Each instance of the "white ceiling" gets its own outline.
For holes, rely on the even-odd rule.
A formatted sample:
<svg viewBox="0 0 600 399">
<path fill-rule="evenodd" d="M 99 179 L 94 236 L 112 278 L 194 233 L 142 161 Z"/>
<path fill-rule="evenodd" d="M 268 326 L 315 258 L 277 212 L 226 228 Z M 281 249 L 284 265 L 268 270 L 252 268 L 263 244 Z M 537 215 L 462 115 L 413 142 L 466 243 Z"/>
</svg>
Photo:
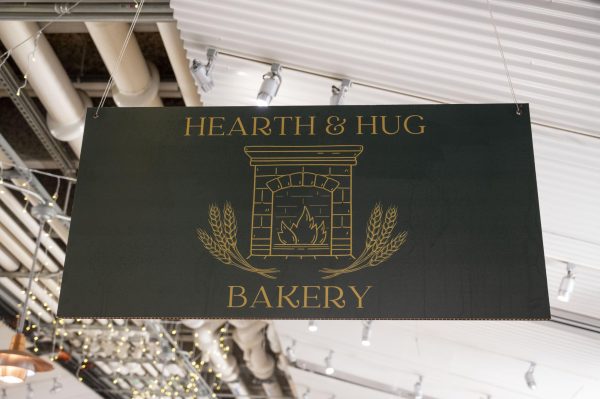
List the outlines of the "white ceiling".
<svg viewBox="0 0 600 399">
<path fill-rule="evenodd" d="M 51 372 L 39 373 L 32 377 L 28 378 L 26 382 L 30 383 L 33 390 L 33 399 L 45 399 L 49 398 L 56 399 L 100 399 L 101 397 L 87 386 L 78 381 L 76 377 L 57 363 L 53 363 L 55 368 Z M 6 388 L 7 399 L 25 399 L 27 395 L 27 385 L 23 384 L 13 385 L 0 383 L 0 393 L 2 388 Z M 0 323 L 0 348 L 7 348 L 15 332 L 2 323 Z M 53 385 L 53 378 L 57 378 L 59 383 L 63 386 L 62 390 L 54 394 L 50 394 L 50 390 Z M 49 358 L 45 357 L 46 361 Z"/>
<path fill-rule="evenodd" d="M 371 347 L 364 348 L 360 342 L 362 326 L 360 321 L 318 321 L 319 329 L 316 333 L 307 332 L 307 321 L 277 321 L 276 327 L 284 345 L 289 345 L 292 338 L 297 341 L 296 352 L 299 360 L 323 365 L 325 357 L 330 349 L 334 350 L 333 364 L 337 372 L 347 373 L 405 390 L 411 390 L 419 375 L 424 375 L 424 393 L 435 398 L 452 399 L 482 399 L 487 393 L 494 398 L 519 399 L 531 398 L 562 399 L 597 399 L 600 394 L 600 342 L 599 338 L 585 337 L 558 329 L 548 322 L 510 322 L 480 321 L 449 322 L 439 321 L 373 321 Z M 332 378 L 299 371 L 292 372 L 300 394 L 309 386 L 317 399 L 328 398 L 333 394 L 345 399 L 389 398 L 374 391 L 367 396 L 353 384 L 337 382 Z M 534 392 L 528 389 L 523 379 L 530 360 L 539 363 L 534 374 L 539 388 Z"/>
<path fill-rule="evenodd" d="M 171 0 L 189 58 L 205 59 L 206 47 L 213 46 L 221 52 L 214 69 L 215 87 L 210 93 L 202 93 L 203 102 L 209 106 L 254 105 L 262 74 L 268 71 L 270 61 L 284 64 L 283 85 L 272 105 L 305 105 L 328 104 L 331 86 L 344 77 L 355 81 L 345 104 L 405 104 L 438 102 L 471 103 L 512 101 L 485 0 L 321 1 Z M 584 0 L 490 0 L 518 100 L 530 103 L 538 184 L 550 295 L 552 308 L 600 319 L 600 128 L 600 2 Z M 321 365 L 329 349 L 334 349 L 336 368 L 351 374 L 411 390 L 418 374 L 425 375 L 425 394 L 444 399 L 497 398 L 597 399 L 600 395 L 600 339 L 549 323 L 517 322 L 373 322 L 373 345 L 367 349 L 360 345 L 361 323 L 356 321 L 321 322 L 318 334 L 307 333 L 306 322 L 288 321 L 275 323 L 286 345 L 292 337 L 298 341 L 298 358 Z M 312 398 L 384 398 L 388 396 L 303 371 L 291 371 L 300 393 L 311 386 Z M 558 285 L 566 270 L 562 261 L 576 263 L 577 287 L 570 303 L 555 300 Z M 523 377 L 530 360 L 540 363 L 536 374 L 539 390 L 527 390 Z"/>
</svg>

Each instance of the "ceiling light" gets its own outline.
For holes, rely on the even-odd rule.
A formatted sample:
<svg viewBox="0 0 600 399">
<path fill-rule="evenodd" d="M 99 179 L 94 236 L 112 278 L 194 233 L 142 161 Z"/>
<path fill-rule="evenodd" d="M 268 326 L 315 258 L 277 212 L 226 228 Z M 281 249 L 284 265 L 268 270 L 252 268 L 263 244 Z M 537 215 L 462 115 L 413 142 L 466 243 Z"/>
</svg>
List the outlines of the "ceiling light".
<svg viewBox="0 0 600 399">
<path fill-rule="evenodd" d="M 208 48 L 207 53 L 207 63 L 203 64 L 199 61 L 197 59 L 193 59 L 190 69 L 197 83 L 202 91 L 207 92 L 211 90 L 214 86 L 214 82 L 212 74 L 212 69 L 216 58 L 219 52 L 214 48 Z"/>
<path fill-rule="evenodd" d="M 310 388 L 306 388 L 306 389 L 302 397 L 302 399 L 309 399 L 310 397 Z"/>
<path fill-rule="evenodd" d="M 332 365 L 332 361 L 333 351 L 330 351 L 326 358 L 324 359 L 325 363 L 325 373 L 328 375 L 333 375 L 335 372 L 335 370 Z"/>
<path fill-rule="evenodd" d="M 343 79 L 339 87 L 334 85 L 332 87 L 332 94 L 330 98 L 330 105 L 344 105 L 346 95 L 353 83 L 348 79 Z"/>
<path fill-rule="evenodd" d="M 290 363 L 294 363 L 297 361 L 296 352 L 295 354 L 296 341 L 294 340 L 292 340 L 292 344 L 286 348 L 286 352 L 287 358 Z"/>
<path fill-rule="evenodd" d="M 367 347 L 371 345 L 370 339 L 371 331 L 371 326 L 372 322 L 373 321 L 369 320 L 363 322 L 363 326 L 361 342 L 362 345 Z"/>
<path fill-rule="evenodd" d="M 309 320 L 308 325 L 308 331 L 313 332 L 314 332 L 318 331 L 318 327 L 315 320 Z"/>
<path fill-rule="evenodd" d="M 26 399 L 33 399 L 34 395 L 33 394 L 33 389 L 30 383 L 27 383 L 27 392 Z"/>
<path fill-rule="evenodd" d="M 525 379 L 526 383 L 529 388 L 529 389 L 534 390 L 538 387 L 537 386 L 534 376 L 534 373 L 536 365 L 536 364 L 532 362 L 529 367 L 529 368 L 525 374 Z"/>
<path fill-rule="evenodd" d="M 258 106 L 269 106 L 272 100 L 277 94 L 282 81 L 281 73 L 282 69 L 281 65 L 276 63 L 271 65 L 271 71 L 263 75 L 263 81 L 262 81 L 256 101 Z"/>
<path fill-rule="evenodd" d="M 423 376 L 419 376 L 419 380 L 415 383 L 414 388 L 414 395 L 413 393 L 414 399 L 422 399 L 424 398 L 422 384 L 423 380 Z"/>
<path fill-rule="evenodd" d="M 558 300 L 564 302 L 569 302 L 570 299 L 575 287 L 575 276 L 573 275 L 573 271 L 574 267 L 570 264 L 567 264 L 567 275 L 563 277 L 560 284 L 557 297 Z"/>
</svg>

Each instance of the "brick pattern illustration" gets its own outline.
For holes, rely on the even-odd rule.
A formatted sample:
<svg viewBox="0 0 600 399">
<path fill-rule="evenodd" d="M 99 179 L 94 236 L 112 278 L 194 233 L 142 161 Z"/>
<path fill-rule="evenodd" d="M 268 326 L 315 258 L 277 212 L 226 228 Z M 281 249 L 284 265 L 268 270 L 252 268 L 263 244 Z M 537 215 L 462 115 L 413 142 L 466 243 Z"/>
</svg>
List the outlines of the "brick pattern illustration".
<svg viewBox="0 0 600 399">
<path fill-rule="evenodd" d="M 250 158 L 250 163 L 254 168 L 254 185 L 251 236 L 251 256 L 316 256 L 352 256 L 352 168 L 357 162 L 356 158 L 362 150 L 362 146 L 317 146 L 313 147 L 246 147 L 245 151 Z"/>
</svg>

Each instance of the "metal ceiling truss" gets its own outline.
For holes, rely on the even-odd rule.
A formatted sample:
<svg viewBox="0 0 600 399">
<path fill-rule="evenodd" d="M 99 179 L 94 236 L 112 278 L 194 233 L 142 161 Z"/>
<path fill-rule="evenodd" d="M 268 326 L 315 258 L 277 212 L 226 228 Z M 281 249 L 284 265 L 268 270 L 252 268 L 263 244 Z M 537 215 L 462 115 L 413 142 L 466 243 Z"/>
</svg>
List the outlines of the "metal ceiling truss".
<svg viewBox="0 0 600 399">
<path fill-rule="evenodd" d="M 15 105 L 43 146 L 53 159 L 59 166 L 63 173 L 68 176 L 74 176 L 76 172 L 77 166 L 62 144 L 52 136 L 41 111 L 28 94 L 21 90 L 19 95 L 17 95 L 18 89 L 21 84 L 16 75 L 7 62 L 0 69 L 0 82 L 7 90 L 8 94 Z"/>
<path fill-rule="evenodd" d="M 140 1 L 123 1 L 105 2 L 92 0 L 82 2 L 61 17 L 61 21 L 80 22 L 102 21 L 121 22 L 130 22 L 137 10 L 136 5 Z M 13 20 L 44 22 L 52 21 L 60 14 L 73 5 L 74 2 L 30 2 L 10 2 L 0 4 L 0 20 Z M 168 0 L 146 0 L 139 16 L 138 22 L 173 22 L 173 13 Z"/>
</svg>

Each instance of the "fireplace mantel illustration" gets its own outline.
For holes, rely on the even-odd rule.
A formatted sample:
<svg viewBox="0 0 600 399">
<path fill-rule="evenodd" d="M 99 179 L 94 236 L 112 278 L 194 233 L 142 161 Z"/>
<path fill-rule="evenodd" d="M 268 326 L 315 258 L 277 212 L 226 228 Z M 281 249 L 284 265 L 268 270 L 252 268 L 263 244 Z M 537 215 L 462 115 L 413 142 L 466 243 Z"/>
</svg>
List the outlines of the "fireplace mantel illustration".
<svg viewBox="0 0 600 399">
<path fill-rule="evenodd" d="M 359 145 L 347 145 L 329 146 L 248 146 L 244 149 L 254 170 L 251 240 L 251 256 L 268 257 L 272 256 L 301 257 L 331 256 L 336 257 L 352 256 L 352 167 L 357 164 L 357 158 L 364 148 Z"/>
</svg>

